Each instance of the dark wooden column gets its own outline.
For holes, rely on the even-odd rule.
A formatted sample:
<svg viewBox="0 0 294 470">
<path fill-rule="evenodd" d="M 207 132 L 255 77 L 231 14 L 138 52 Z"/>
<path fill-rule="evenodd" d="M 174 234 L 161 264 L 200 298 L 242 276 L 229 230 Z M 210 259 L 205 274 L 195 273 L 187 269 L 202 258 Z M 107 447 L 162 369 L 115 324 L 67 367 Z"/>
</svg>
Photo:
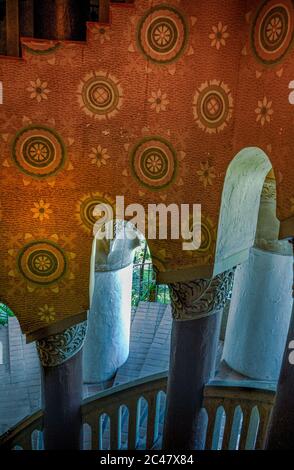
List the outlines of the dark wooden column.
<svg viewBox="0 0 294 470">
<path fill-rule="evenodd" d="M 37 341 L 37 347 L 42 367 L 42 383 L 44 418 L 44 441 L 46 450 L 77 450 L 81 449 L 82 443 L 82 420 L 81 411 L 83 378 L 82 373 L 82 348 L 86 331 L 86 322 L 74 326 L 62 332 Z"/>
<path fill-rule="evenodd" d="M 285 349 L 277 390 L 277 395 L 271 419 L 267 438 L 266 447 L 267 450 L 294 450 L 294 364 L 293 357 L 294 327 L 294 306 L 293 304 L 292 315 Z"/>
<path fill-rule="evenodd" d="M 89 1 L 87 0 L 80 1 L 72 0 L 34 0 L 34 23 L 35 37 L 47 39 L 74 40 L 85 40 L 86 36 L 86 21 L 88 20 L 89 8 Z"/>
<path fill-rule="evenodd" d="M 6 3 L 6 51 L 7 55 L 14 56 L 19 56 L 20 49 L 19 44 L 19 7 L 18 0 L 7 0 Z"/>
<path fill-rule="evenodd" d="M 202 447 L 204 430 L 201 420 L 201 413 L 204 387 L 214 373 L 217 347 L 219 335 L 221 317 L 220 313 L 225 303 L 231 294 L 233 279 L 233 271 L 229 271 L 210 280 L 201 279 L 185 283 L 170 284 L 173 318 L 170 364 L 167 393 L 166 413 L 164 431 L 163 447 L 167 450 L 187 450 Z"/>
<path fill-rule="evenodd" d="M 23 37 L 33 37 L 34 35 L 34 0 L 20 0 L 19 4 L 20 32 L 20 36 Z"/>
<path fill-rule="evenodd" d="M 99 0 L 99 21 L 103 23 L 108 23 L 110 18 L 109 19 L 110 7 L 110 0 Z"/>
</svg>

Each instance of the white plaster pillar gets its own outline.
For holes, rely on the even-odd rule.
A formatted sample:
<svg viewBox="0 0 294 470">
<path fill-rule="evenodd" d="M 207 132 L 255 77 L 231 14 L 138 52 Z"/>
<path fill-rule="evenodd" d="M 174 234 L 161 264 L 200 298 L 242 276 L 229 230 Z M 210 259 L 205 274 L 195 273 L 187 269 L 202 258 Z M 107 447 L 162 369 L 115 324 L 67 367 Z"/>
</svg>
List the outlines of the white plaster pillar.
<svg viewBox="0 0 294 470">
<path fill-rule="evenodd" d="M 113 271 L 99 271 L 95 272 L 95 286 L 92 300 L 92 304 L 88 320 L 88 331 L 84 348 L 84 357 L 83 366 L 84 382 L 89 383 L 100 383 L 111 379 L 119 368 L 124 364 L 128 357 L 129 353 L 131 310 L 132 279 L 133 267 L 133 262 L 130 265 L 122 269 Z"/>
<path fill-rule="evenodd" d="M 276 216 L 276 193 L 275 182 L 272 177 L 268 177 L 265 182 L 261 197 L 260 208 L 255 242 L 255 246 L 251 248 L 248 260 L 236 268 L 232 297 L 223 352 L 223 359 L 233 369 L 242 374 L 255 379 L 269 381 L 277 381 L 279 374 L 291 315 L 292 305 L 291 289 L 292 285 L 292 259 L 291 246 L 287 241 L 278 241 L 279 222 Z"/>
<path fill-rule="evenodd" d="M 111 379 L 128 358 L 130 337 L 131 305 L 132 287 L 133 257 L 135 248 L 139 246 L 139 237 L 132 226 L 122 221 L 115 221 L 115 235 L 113 240 L 94 240 L 92 258 L 92 265 L 90 287 L 91 306 L 88 318 L 88 326 L 83 353 L 83 374 L 85 383 L 102 383 Z M 132 232 L 136 236 L 132 239 L 127 236 Z M 124 233 L 124 238 L 120 236 Z"/>
</svg>

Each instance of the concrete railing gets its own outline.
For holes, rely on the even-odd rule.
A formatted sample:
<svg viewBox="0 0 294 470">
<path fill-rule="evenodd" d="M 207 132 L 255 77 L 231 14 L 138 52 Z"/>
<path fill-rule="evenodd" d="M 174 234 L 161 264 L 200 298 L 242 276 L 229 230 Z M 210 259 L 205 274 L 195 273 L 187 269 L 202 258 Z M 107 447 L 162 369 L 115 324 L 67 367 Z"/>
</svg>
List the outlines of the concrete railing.
<svg viewBox="0 0 294 470">
<path fill-rule="evenodd" d="M 107 450 L 126 449 L 145 449 L 160 448 L 164 413 L 165 392 L 167 383 L 167 373 L 158 374 L 101 392 L 83 402 L 82 409 L 84 428 L 84 448 L 96 450 L 101 449 Z M 207 422 L 206 449 L 262 449 L 273 405 L 275 394 L 274 389 L 255 382 L 227 382 L 215 381 L 205 387 L 204 396 L 204 410 Z M 42 411 L 23 420 L 16 426 L 0 437 L 0 449 L 13 449 L 34 450 L 43 449 L 42 431 Z"/>
<path fill-rule="evenodd" d="M 214 381 L 205 387 L 203 404 L 208 420 L 205 449 L 226 450 L 246 450 L 263 449 L 265 439 L 270 417 L 274 402 L 275 394 L 273 387 L 267 386 L 264 382 L 246 381 L 237 382 L 219 381 Z"/>
</svg>

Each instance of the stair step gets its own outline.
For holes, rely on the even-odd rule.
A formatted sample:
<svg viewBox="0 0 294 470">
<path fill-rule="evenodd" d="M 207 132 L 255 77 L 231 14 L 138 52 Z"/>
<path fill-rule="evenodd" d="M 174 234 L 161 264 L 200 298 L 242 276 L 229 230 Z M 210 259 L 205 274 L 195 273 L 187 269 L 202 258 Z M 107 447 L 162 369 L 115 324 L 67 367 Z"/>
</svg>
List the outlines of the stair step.
<svg viewBox="0 0 294 470">
<path fill-rule="evenodd" d="M 6 373 L 1 370 L 0 383 L 0 428 L 2 433 L 10 427 L 14 425 L 20 420 L 40 408 L 41 400 L 41 376 L 39 362 L 35 345 L 34 343 L 26 344 L 24 336 L 21 331 L 18 320 L 14 317 L 8 318 L 7 336 L 7 345 L 9 353 L 9 362 L 4 366 Z"/>
<path fill-rule="evenodd" d="M 164 310 L 159 327 L 157 329 L 155 336 L 148 352 L 145 359 L 140 375 L 140 377 L 144 377 L 167 370 L 169 365 L 170 349 L 171 328 L 172 320 L 171 309 L 169 305 L 164 308 Z"/>
<path fill-rule="evenodd" d="M 150 348 L 156 336 L 157 331 L 164 315 L 166 309 L 166 305 L 157 303 L 140 302 L 133 319 L 131 326 L 131 337 L 129 358 L 126 362 L 118 371 L 114 381 L 114 385 L 122 384 L 136 379 L 141 376 L 141 371 Z"/>
</svg>

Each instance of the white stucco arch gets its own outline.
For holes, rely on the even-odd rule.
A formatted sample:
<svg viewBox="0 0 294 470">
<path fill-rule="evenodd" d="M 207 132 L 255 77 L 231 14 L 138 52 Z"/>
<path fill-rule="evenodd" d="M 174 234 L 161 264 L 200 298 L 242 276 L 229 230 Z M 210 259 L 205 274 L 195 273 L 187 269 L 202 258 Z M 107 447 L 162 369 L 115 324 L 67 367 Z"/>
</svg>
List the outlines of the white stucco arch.
<svg viewBox="0 0 294 470">
<path fill-rule="evenodd" d="M 214 276 L 241 263 L 248 258 L 250 248 L 253 246 L 255 237 L 260 203 L 260 198 L 265 178 L 272 167 L 270 160 L 264 151 L 257 147 L 249 147 L 241 150 L 234 158 L 231 162 L 227 170 L 222 194 L 221 205 L 218 228 L 218 232 L 215 261 L 214 270 Z"/>
</svg>

